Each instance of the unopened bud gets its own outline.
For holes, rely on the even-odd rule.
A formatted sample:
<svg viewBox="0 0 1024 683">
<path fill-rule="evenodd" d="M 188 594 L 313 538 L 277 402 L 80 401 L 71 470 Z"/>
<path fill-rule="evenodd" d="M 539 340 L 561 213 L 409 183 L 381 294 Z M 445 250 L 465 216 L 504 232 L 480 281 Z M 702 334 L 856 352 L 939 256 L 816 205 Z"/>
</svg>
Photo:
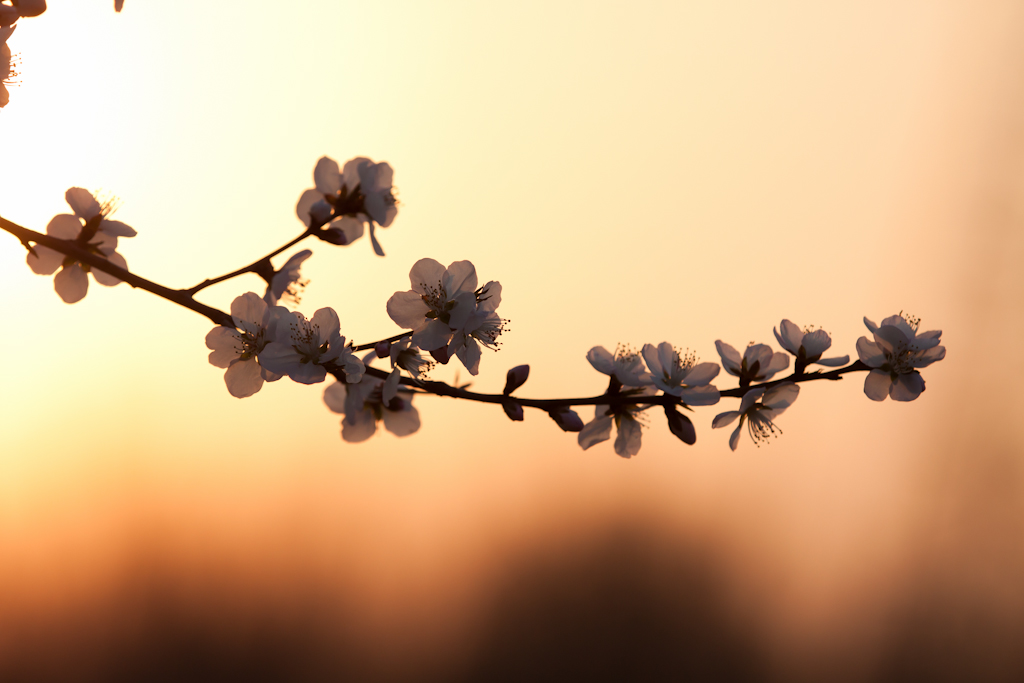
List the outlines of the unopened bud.
<svg viewBox="0 0 1024 683">
<path fill-rule="evenodd" d="M 582 430 L 584 425 L 581 419 L 574 411 L 567 409 L 552 410 L 549 414 L 551 417 L 562 430 L 568 432 L 578 432 Z"/>
<path fill-rule="evenodd" d="M 390 356 L 391 343 L 387 341 L 381 341 L 376 344 L 374 349 L 375 353 L 378 358 L 386 358 Z"/>
<path fill-rule="evenodd" d="M 507 379 L 503 394 L 507 396 L 526 382 L 528 378 L 530 369 L 528 365 L 520 365 L 509 370 L 507 374 Z"/>
<path fill-rule="evenodd" d="M 349 242 L 343 230 L 336 228 L 329 228 L 315 233 L 314 234 L 320 239 L 331 244 L 342 246 L 346 246 Z"/>
<path fill-rule="evenodd" d="M 665 405 L 664 409 L 668 421 L 668 425 L 671 433 L 688 445 L 693 445 L 696 440 L 696 434 L 695 429 L 691 421 L 677 410 L 675 406 L 671 405 Z"/>
<path fill-rule="evenodd" d="M 502 404 L 504 411 L 509 418 L 514 421 L 524 421 L 524 413 L 522 405 L 517 402 L 509 400 L 505 400 Z"/>
</svg>

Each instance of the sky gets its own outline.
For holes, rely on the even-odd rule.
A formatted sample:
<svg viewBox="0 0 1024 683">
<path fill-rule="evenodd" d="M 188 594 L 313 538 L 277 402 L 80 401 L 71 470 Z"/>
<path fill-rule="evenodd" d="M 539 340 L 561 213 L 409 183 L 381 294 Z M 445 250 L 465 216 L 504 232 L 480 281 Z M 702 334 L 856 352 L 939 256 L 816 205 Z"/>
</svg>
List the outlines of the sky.
<svg viewBox="0 0 1024 683">
<path fill-rule="evenodd" d="M 0 235 L 0 288 L 9 293 L 0 356 L 10 359 L 0 388 L 0 617 L 10 630 L 125 600 L 126 576 L 158 576 L 157 586 L 198 602 L 221 584 L 287 606 L 302 581 L 344 595 L 371 641 L 396 634 L 412 652 L 455 651 L 518 557 L 579 556 L 573 543 L 621 526 L 699 547 L 717 562 L 729 603 L 785 660 L 846 647 L 877 654 L 885 649 L 887 619 L 912 601 L 922 576 L 1012 621 L 1023 613 L 1024 484 L 1016 419 L 1021 371 L 1008 352 L 1021 333 L 1023 177 L 1020 8 L 1011 3 L 901 2 L 813 3 L 561 2 L 223 2 L 128 3 L 120 15 L 100 0 L 52 0 L 44 16 L 23 20 L 8 43 L 20 57 L 20 82 L 3 112 L 1 216 L 37 231 L 66 208 L 64 191 L 75 185 L 119 197 L 117 217 L 139 231 L 119 248 L 134 273 L 182 289 L 249 263 L 303 231 L 293 210 L 318 158 L 367 156 L 393 165 L 400 209 L 394 225 L 377 233 L 388 256 L 377 258 L 365 238 L 347 248 L 311 243 L 302 312 L 333 306 L 347 336 L 360 344 L 397 333 L 383 306 L 419 258 L 473 261 L 482 281 L 502 282 L 501 315 L 511 321 L 498 353 L 485 353 L 474 390 L 500 392 L 508 368 L 528 362 L 532 372 L 520 395 L 540 398 L 595 395 L 607 385 L 584 358 L 591 346 L 669 342 L 717 363 L 714 341 L 775 343 L 771 330 L 784 318 L 830 331 L 835 353 L 854 355 L 863 324 L 904 310 L 942 332 L 948 358 L 923 372 L 928 390 L 912 404 L 874 403 L 862 394 L 862 376 L 804 384 L 798 401 L 779 421 L 783 436 L 758 448 L 745 437 L 735 453 L 710 420 L 737 401 L 696 410 L 697 444 L 687 448 L 652 413 L 639 456 L 620 460 L 608 442 L 584 452 L 541 412 L 513 424 L 496 407 L 417 396 L 423 428 L 404 440 L 380 431 L 368 444 L 345 444 L 318 387 L 279 381 L 249 399 L 233 399 L 206 355 L 207 319 L 139 290 L 96 287 L 77 305 L 63 304 L 48 278 L 31 273 L 18 240 Z M 204 290 L 199 300 L 226 310 L 235 296 L 262 287 L 250 274 Z M 455 364 L 435 371 L 437 379 L 455 381 Z"/>
</svg>

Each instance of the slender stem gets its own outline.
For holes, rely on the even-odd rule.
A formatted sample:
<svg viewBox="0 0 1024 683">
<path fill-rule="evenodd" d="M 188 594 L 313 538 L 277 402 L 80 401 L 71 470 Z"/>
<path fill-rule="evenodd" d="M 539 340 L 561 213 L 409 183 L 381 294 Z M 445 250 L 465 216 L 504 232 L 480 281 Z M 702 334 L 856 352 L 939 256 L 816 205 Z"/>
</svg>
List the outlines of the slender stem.
<svg viewBox="0 0 1024 683">
<path fill-rule="evenodd" d="M 173 290 L 136 275 L 111 263 L 102 257 L 84 250 L 74 242 L 59 239 L 24 228 L 0 217 L 0 228 L 14 235 L 29 249 L 32 241 L 73 257 L 78 261 L 115 276 L 132 286 L 145 290 L 203 315 L 218 325 L 235 326 L 232 317 L 223 311 L 195 301 L 191 292 L 209 285 L 205 284 L 191 290 Z M 523 406 L 549 411 L 572 406 L 589 405 L 679 405 L 683 402 L 677 397 L 665 394 L 655 396 L 625 393 L 608 393 L 590 398 L 533 399 L 473 392 L 438 381 L 418 381 L 402 376 L 401 384 L 437 395 L 478 402 L 496 404 L 512 401 Z M 749 391 L 760 388 L 767 389 L 785 382 L 797 383 L 818 380 L 841 380 L 843 374 L 871 369 L 859 360 L 849 366 L 826 372 L 796 372 L 785 378 L 746 387 L 723 390 L 720 396 L 739 398 Z M 367 366 L 365 374 L 382 379 L 388 378 L 388 371 Z M 307 236 L 308 232 L 264 258 L 268 259 Z M 212 284 L 249 270 L 243 268 L 235 273 L 204 282 Z M 392 343 L 411 333 L 405 331 L 382 341 Z M 379 342 L 352 347 L 355 352 L 374 348 Z M 343 371 L 336 368 L 328 368 L 339 381 L 345 380 Z M 253 268 L 259 261 L 246 268 Z"/>
<path fill-rule="evenodd" d="M 252 272 L 259 274 L 261 270 L 267 270 L 270 265 L 270 259 L 303 240 L 314 233 L 314 229 L 310 228 L 297 237 L 281 247 L 252 263 L 244 267 L 232 272 L 212 279 L 208 279 L 187 290 L 181 290 L 186 292 L 190 295 L 194 295 L 205 288 L 238 276 L 243 274 Z"/>
<path fill-rule="evenodd" d="M 0 217 L 0 228 L 18 237 L 28 249 L 28 242 L 34 242 L 73 257 L 78 261 L 115 276 L 133 287 L 143 289 L 163 298 L 201 314 L 208 318 L 217 325 L 234 326 L 233 320 L 230 315 L 220 310 L 195 301 L 189 293 L 179 290 L 173 290 L 134 274 L 111 263 L 101 256 L 92 253 L 78 246 L 75 242 L 59 239 L 24 228 Z"/>
<path fill-rule="evenodd" d="M 390 344 L 399 341 L 406 336 L 410 336 L 414 332 L 410 331 L 406 331 L 385 339 L 365 344 L 354 346 L 352 350 L 357 352 L 366 350 L 375 349 L 378 344 L 383 343 L 388 343 Z"/>
</svg>

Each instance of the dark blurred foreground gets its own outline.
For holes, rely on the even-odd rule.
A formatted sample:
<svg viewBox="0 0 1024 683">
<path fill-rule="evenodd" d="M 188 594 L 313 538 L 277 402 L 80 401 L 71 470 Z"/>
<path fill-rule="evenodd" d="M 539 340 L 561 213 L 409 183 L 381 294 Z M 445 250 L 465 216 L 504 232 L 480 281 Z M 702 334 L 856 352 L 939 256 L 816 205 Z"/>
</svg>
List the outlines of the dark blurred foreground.
<svg viewBox="0 0 1024 683">
<path fill-rule="evenodd" d="M 863 653 L 838 643 L 832 659 L 810 652 L 805 660 L 771 653 L 762 618 L 757 627 L 723 580 L 722 565 L 705 545 L 631 524 L 533 549 L 510 566 L 451 654 L 416 647 L 415 636 L 396 635 L 393 642 L 368 642 L 357 613 L 346 608 L 345 592 L 295 576 L 296 589 L 287 603 L 216 578 L 185 590 L 173 573 L 153 568 L 133 572 L 110 594 L 52 618 L 13 617 L 4 612 L 0 639 L 0 681 L 504 681 L 631 680 L 654 681 L 928 680 L 1024 681 L 1024 615 L 1008 613 L 998 604 L 922 574 L 904 604 L 891 612 L 882 646 Z"/>
</svg>

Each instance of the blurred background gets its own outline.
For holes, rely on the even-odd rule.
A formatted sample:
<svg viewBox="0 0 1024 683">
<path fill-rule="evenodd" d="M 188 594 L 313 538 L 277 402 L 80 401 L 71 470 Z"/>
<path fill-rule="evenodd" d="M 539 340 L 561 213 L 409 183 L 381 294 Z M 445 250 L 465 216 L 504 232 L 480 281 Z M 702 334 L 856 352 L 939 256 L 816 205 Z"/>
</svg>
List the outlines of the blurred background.
<svg viewBox="0 0 1024 683">
<path fill-rule="evenodd" d="M 72 185 L 114 194 L 123 202 L 115 217 L 140 231 L 119 249 L 135 273 L 182 288 L 249 263 L 302 231 L 293 209 L 320 155 L 391 162 L 402 207 L 393 226 L 378 233 L 388 257 L 375 257 L 366 238 L 346 248 L 313 243 L 301 311 L 334 306 L 345 334 L 360 344 L 396 333 L 383 305 L 420 257 L 473 261 L 482 280 L 499 279 L 510 329 L 499 354 L 486 353 L 473 388 L 500 392 L 508 367 L 531 364 L 524 397 L 594 395 L 607 385 L 583 357 L 594 346 L 670 342 L 717 363 L 714 341 L 768 343 L 783 317 L 830 331 L 837 354 L 851 353 L 864 324 L 904 310 L 942 332 L 948 358 L 924 371 L 928 391 L 911 404 L 866 399 L 861 375 L 804 385 L 798 402 L 778 421 L 785 435 L 758 449 L 745 435 L 736 453 L 710 419 L 736 400 L 696 412 L 697 445 L 686 448 L 653 413 L 638 457 L 620 460 L 608 442 L 584 452 L 542 412 L 514 425 L 495 407 L 419 396 L 422 430 L 403 440 L 381 431 L 367 444 L 345 444 L 321 391 L 284 380 L 243 401 L 230 397 L 203 344 L 209 321 L 142 291 L 96 287 L 72 307 L 28 269 L 18 240 L 0 233 L 0 287 L 8 292 L 0 355 L 8 359 L 0 383 L 0 679 L 7 680 L 598 680 L 1021 680 L 1024 676 L 1024 446 L 1018 341 L 1024 333 L 1024 6 L 1015 2 L 561 2 L 151 2 L 132 0 L 116 15 L 107 0 L 52 0 L 44 16 L 23 21 L 8 43 L 20 57 L 20 82 L 0 116 L 0 216 L 42 232 Z M 250 275 L 205 290 L 199 298 L 219 308 L 262 282 Z M 433 376 L 453 382 L 454 363 Z"/>
</svg>

